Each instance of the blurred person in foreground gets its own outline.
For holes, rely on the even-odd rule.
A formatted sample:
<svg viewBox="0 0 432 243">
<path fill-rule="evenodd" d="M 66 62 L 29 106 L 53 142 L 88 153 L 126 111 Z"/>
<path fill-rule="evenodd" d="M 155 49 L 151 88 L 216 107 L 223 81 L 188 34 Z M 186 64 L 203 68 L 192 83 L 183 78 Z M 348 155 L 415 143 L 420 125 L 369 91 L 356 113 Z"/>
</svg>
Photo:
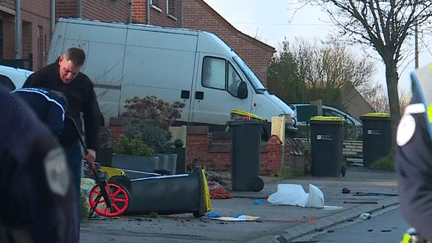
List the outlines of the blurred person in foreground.
<svg viewBox="0 0 432 243">
<path fill-rule="evenodd" d="M 79 219 L 76 213 L 79 209 L 77 207 L 75 189 L 67 162 L 65 154 L 56 137 L 51 133 L 50 129 L 38 119 L 36 114 L 26 105 L 24 101 L 0 87 L 0 113 L 2 117 L 0 121 L 0 192 L 0 238 L 0 242 L 79 242 Z"/>
<path fill-rule="evenodd" d="M 404 218 L 416 231 L 423 238 L 421 242 L 432 241 L 432 138 L 432 79 L 432 65 L 427 66 L 414 71 L 411 75 L 412 89 L 412 98 L 410 104 L 407 106 L 397 129 L 396 140 L 397 145 L 396 150 L 396 160 L 398 179 L 398 190 L 400 201 L 401 211 Z"/>
</svg>

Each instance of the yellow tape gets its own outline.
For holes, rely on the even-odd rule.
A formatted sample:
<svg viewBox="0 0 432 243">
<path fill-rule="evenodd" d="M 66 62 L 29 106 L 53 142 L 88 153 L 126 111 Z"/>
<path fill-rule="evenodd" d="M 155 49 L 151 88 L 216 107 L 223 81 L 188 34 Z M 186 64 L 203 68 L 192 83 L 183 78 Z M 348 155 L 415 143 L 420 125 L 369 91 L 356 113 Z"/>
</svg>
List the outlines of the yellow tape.
<svg viewBox="0 0 432 243">
<path fill-rule="evenodd" d="M 428 108 L 427 106 L 427 112 L 429 120 L 429 122 L 431 122 L 432 124 L 432 104 L 429 104 Z"/>
<path fill-rule="evenodd" d="M 410 239 L 410 235 L 408 234 L 404 234 L 403 239 L 401 242 L 402 243 L 410 243 L 411 242 Z"/>
<path fill-rule="evenodd" d="M 211 211 L 211 200 L 208 185 L 205 174 L 205 169 L 201 169 L 202 174 L 203 178 L 203 188 L 204 196 L 205 208 L 205 212 L 207 212 Z"/>
</svg>

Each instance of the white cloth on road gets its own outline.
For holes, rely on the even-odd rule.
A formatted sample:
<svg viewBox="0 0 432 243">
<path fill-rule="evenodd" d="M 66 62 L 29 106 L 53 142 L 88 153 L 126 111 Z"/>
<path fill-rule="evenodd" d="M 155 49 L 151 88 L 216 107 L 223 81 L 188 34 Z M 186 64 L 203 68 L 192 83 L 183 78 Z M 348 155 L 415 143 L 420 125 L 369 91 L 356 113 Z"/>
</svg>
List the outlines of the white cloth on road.
<svg viewBox="0 0 432 243">
<path fill-rule="evenodd" d="M 324 195 L 322 191 L 317 187 L 309 183 L 309 193 L 306 193 L 301 185 L 297 184 L 278 184 L 278 188 L 276 193 L 271 194 L 267 199 L 270 203 L 278 205 L 289 205 L 296 206 L 307 207 L 324 208 Z"/>
</svg>

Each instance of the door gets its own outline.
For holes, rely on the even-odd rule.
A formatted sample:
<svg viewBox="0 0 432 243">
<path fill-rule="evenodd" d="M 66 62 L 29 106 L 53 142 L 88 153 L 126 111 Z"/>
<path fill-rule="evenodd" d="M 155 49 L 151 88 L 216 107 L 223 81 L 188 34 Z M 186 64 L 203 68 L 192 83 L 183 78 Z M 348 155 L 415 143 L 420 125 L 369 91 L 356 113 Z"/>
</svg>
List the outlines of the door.
<svg viewBox="0 0 432 243">
<path fill-rule="evenodd" d="M 198 69 L 198 74 L 194 92 L 193 93 L 193 111 L 192 122 L 209 124 L 224 125 L 230 120 L 230 112 L 234 109 L 242 110 L 250 112 L 253 92 L 248 82 L 241 75 L 230 61 L 220 57 L 200 54 Z M 240 98 L 242 92 L 239 92 L 238 87 L 246 85 L 247 93 L 247 97 Z"/>
</svg>

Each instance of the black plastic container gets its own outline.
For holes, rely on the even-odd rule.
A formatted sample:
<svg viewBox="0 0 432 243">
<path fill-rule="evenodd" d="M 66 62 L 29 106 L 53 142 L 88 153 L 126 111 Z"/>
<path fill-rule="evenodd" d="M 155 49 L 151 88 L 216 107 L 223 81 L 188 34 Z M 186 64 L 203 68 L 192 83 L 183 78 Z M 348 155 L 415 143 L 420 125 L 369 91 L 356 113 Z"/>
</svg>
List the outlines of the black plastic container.
<svg viewBox="0 0 432 243">
<path fill-rule="evenodd" d="M 130 197 L 130 205 L 124 214 L 133 215 L 143 215 L 153 213 L 157 213 L 161 215 L 173 214 L 192 213 L 196 217 L 200 217 L 204 215 L 206 210 L 203 173 L 199 168 L 192 173 L 188 174 L 175 175 L 141 178 L 131 179 L 131 187 L 129 191 Z"/>
<path fill-rule="evenodd" d="M 249 120 L 251 121 L 230 121 L 226 123 L 232 130 L 232 137 L 231 142 L 232 146 L 231 153 L 231 169 L 232 191 L 261 191 L 265 185 L 260 177 L 259 179 L 260 161 L 260 151 L 261 133 L 263 129 L 263 122 Z"/>
<path fill-rule="evenodd" d="M 376 160 L 386 156 L 390 153 L 391 149 L 392 141 L 392 137 L 391 120 L 388 114 L 378 113 L 371 113 L 360 117 L 363 124 L 363 166 L 368 167 Z"/>
<path fill-rule="evenodd" d="M 343 119 L 341 119 L 334 117 L 314 117 L 310 120 L 311 130 L 311 151 L 312 155 L 311 174 L 312 176 L 331 177 L 339 177 L 343 168 L 343 153 L 344 123 Z"/>
</svg>

